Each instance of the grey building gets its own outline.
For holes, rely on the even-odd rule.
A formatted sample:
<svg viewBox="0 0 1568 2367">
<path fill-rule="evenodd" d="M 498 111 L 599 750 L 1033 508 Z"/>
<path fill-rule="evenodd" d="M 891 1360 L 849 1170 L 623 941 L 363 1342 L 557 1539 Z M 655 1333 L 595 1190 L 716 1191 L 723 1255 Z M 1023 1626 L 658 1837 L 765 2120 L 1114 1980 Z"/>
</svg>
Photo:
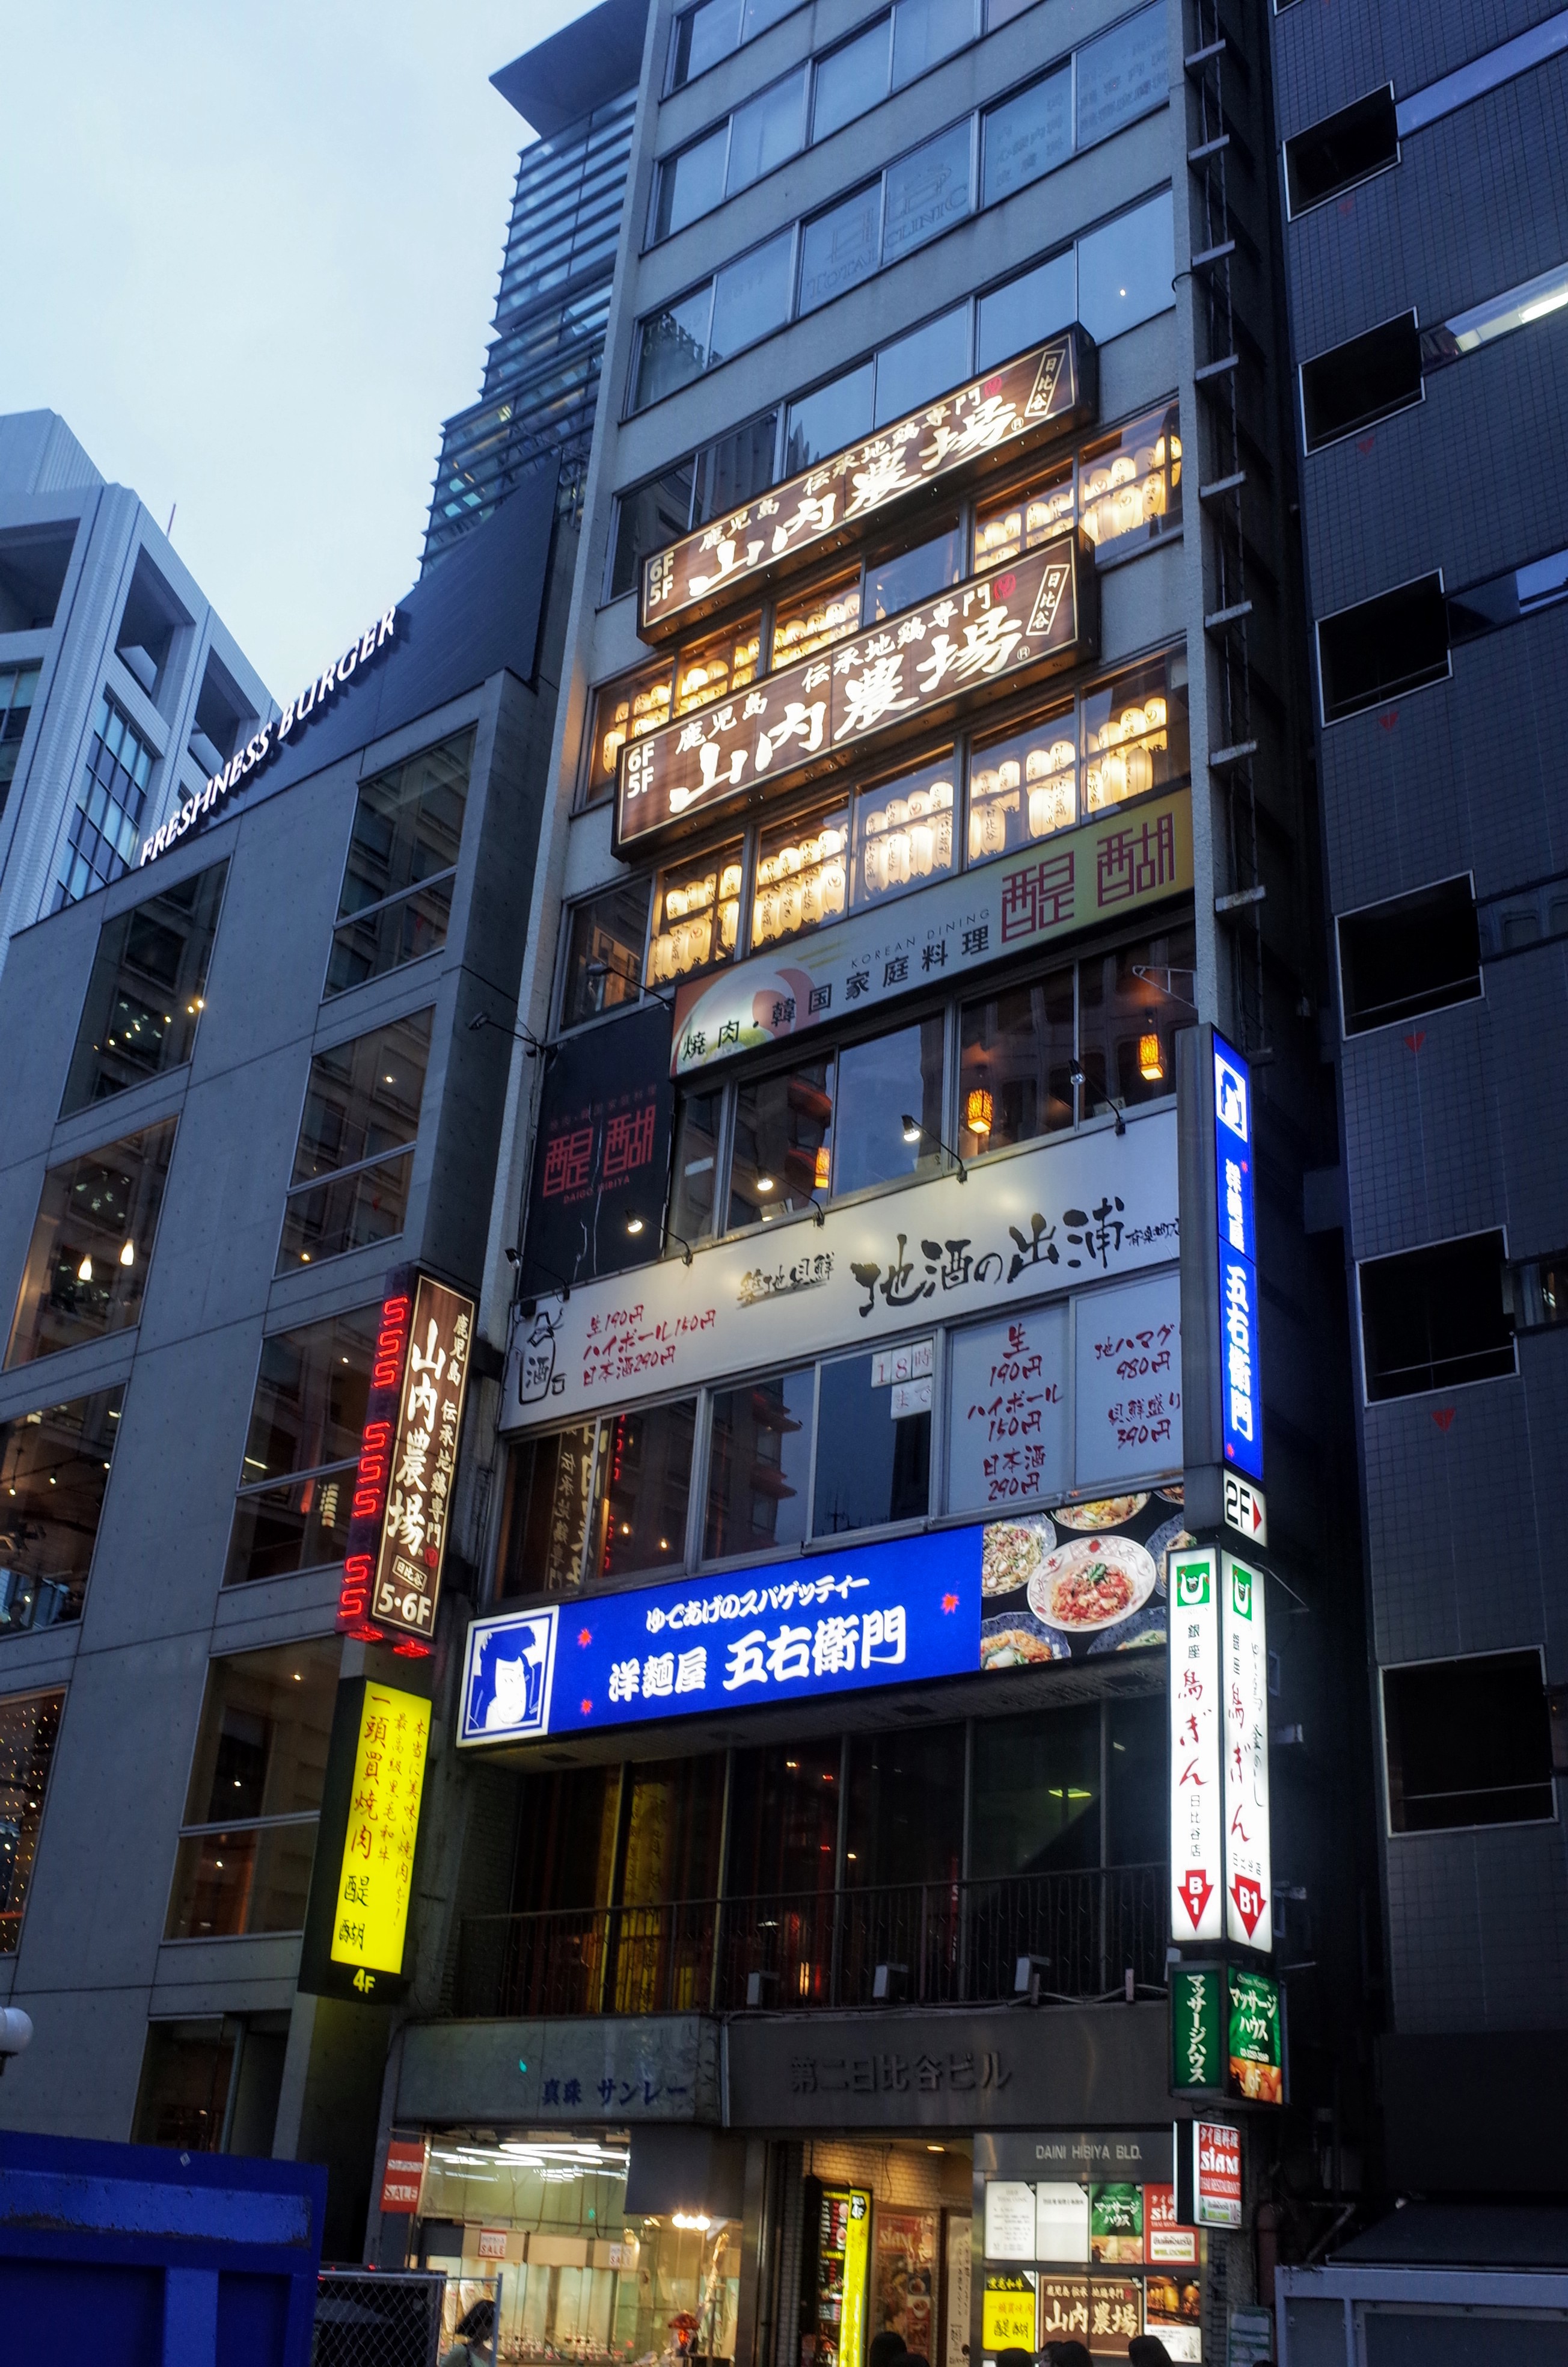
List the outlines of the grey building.
<svg viewBox="0 0 1568 2367">
<path fill-rule="evenodd" d="M 51 412 L 0 417 L 0 959 L 17 930 L 121 877 L 145 838 L 220 770 L 277 707 L 170 543 L 130 489 L 107 484 L 62 418 Z"/>
<path fill-rule="evenodd" d="M 330 2251 L 353 2255 L 360 2242 L 387 2036 L 385 2014 L 298 1992 L 300 1938 L 339 1678 L 378 1662 L 333 1625 L 387 1273 L 414 1261 L 460 1292 L 480 1280 L 565 611 L 551 583 L 555 482 L 545 472 L 404 601 L 258 770 L 119 878 L 17 934 L 0 991 L 14 1019 L 0 1206 L 8 1331 L 0 1379 L 0 1985 L 37 2026 L 0 2099 L 11 2126 L 329 2159 L 334 2169 Z M 462 1594 L 484 1496 L 454 1506 L 447 1582 Z M 428 1661 L 385 1661 L 428 1690 Z M 496 1387 L 475 1371 L 474 1419 Z"/>
<path fill-rule="evenodd" d="M 1218 1450 L 1183 1413 L 1182 1358 L 1218 1392 L 1217 1339 L 1178 1338 L 1190 1209 L 1178 1184 L 1176 1076 L 1203 1021 L 1251 1062 L 1263 1380 L 1244 1345 L 1228 1369 L 1268 1470 L 1269 1637 L 1248 1762 L 1273 1768 L 1273 1856 L 1247 1894 L 1240 1955 L 1289 1979 L 1293 2109 L 1249 2117 L 1235 2201 L 1326 2225 L 1357 2085 L 1358 1907 L 1376 1917 L 1358 1690 L 1363 1660 L 1336 1243 L 1303 1232 L 1303 1173 L 1332 1162 L 1333 1107 L 1315 1022 L 1324 993 L 1291 524 L 1292 454 L 1268 177 L 1264 32 L 1174 4 L 660 0 L 649 16 L 519 1009 L 479 1324 L 506 1364 L 475 1619 L 435 1679 L 467 1806 L 445 1959 L 424 1959 L 388 2067 L 378 2158 L 404 2165 L 368 2238 L 381 2259 L 508 2263 L 507 2341 L 855 2367 L 884 2327 L 940 2366 L 1065 2333 L 1159 2331 L 1183 2359 L 1224 2355 L 1226 2307 L 1253 2294 L 1251 2237 L 1167 2231 L 1191 2145 L 1171 2136 L 1167 1966 L 1226 1924 L 1168 1851 L 1167 1556 L 1189 1548 L 1184 1490 L 1216 1481 L 1193 1525 L 1218 1537 Z M 1096 2222 L 1090 2291 L 1090 2190 L 1121 2179 L 1122 2230 Z"/>
<path fill-rule="evenodd" d="M 1551 1509 L 1562 1483 L 1561 1249 L 1568 1226 L 1551 1074 L 1563 1035 L 1563 876 L 1552 754 L 1540 726 L 1563 652 L 1563 490 L 1539 458 L 1562 437 L 1564 324 L 1562 17 L 1542 6 L 1280 9 L 1271 28 L 1303 538 L 1314 633 L 1319 794 L 1335 961 L 1325 1041 L 1339 1084 L 1339 1163 L 1314 1185 L 1318 1222 L 1342 1229 L 1355 1365 L 1382 1886 L 1380 2060 L 1388 2181 L 1397 2189 L 1502 2194 L 1562 2187 L 1556 2107 L 1565 2045 L 1561 1970 L 1568 1932 L 1557 1706 L 1564 1678 L 1562 1578 Z"/>
</svg>

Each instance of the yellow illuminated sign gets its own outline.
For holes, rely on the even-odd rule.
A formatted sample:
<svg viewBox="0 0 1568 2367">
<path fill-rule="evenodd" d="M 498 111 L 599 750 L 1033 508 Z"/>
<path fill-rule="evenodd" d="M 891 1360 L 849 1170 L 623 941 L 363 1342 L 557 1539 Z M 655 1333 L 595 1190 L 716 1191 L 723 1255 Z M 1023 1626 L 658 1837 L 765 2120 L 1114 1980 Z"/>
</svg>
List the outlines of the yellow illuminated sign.
<svg viewBox="0 0 1568 2367">
<path fill-rule="evenodd" d="M 1006 2274 L 988 2273 L 986 2277 L 982 2306 L 982 2339 L 985 2351 L 991 2354 L 1012 2347 L 1033 2352 L 1037 2346 L 1035 2279 L 1031 2271 Z"/>
<path fill-rule="evenodd" d="M 848 2189 L 848 2210 L 844 2234 L 842 2299 L 838 2367 L 862 2367 L 868 2278 L 871 2197 L 866 2191 Z"/>
<path fill-rule="evenodd" d="M 401 1975 L 409 1904 L 431 1715 L 429 1700 L 367 1680 L 362 1704 L 349 1815 L 339 1875 L 331 1954 L 333 1961 L 356 1966 L 353 1987 L 366 1994 L 374 1989 L 377 1974 Z"/>
</svg>

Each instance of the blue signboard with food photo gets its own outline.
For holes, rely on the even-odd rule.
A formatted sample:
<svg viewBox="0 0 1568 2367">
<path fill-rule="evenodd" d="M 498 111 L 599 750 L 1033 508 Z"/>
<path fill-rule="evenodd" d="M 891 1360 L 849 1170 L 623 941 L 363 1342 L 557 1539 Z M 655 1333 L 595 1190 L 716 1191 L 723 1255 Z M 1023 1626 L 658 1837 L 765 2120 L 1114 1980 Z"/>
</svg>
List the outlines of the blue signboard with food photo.
<svg viewBox="0 0 1568 2367">
<path fill-rule="evenodd" d="M 1181 1481 L 1174 1477 L 1152 1488 L 1072 1503 L 989 1524 L 984 1532 L 981 1580 L 982 1602 L 981 1663 L 986 1670 L 1001 1670 L 1163 1645 L 1167 1642 L 1166 1554 L 1190 1542 L 1183 1524 Z"/>
</svg>

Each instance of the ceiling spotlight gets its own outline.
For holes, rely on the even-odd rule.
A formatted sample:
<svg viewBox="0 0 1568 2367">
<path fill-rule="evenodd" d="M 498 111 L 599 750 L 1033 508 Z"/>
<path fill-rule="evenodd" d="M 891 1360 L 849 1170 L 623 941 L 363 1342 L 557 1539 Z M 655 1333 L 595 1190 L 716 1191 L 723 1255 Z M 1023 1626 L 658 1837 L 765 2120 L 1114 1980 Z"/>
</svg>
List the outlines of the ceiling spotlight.
<svg viewBox="0 0 1568 2367">
<path fill-rule="evenodd" d="M 901 1119 L 903 1139 L 906 1144 L 912 1146 L 918 1144 L 920 1139 L 923 1130 L 919 1122 L 907 1113 Z"/>
<path fill-rule="evenodd" d="M 645 1219 L 639 1215 L 635 1214 L 627 1218 L 626 1228 L 627 1234 L 633 1237 L 640 1235 L 645 1230 Z"/>
<path fill-rule="evenodd" d="M 760 1174 L 756 1179 L 757 1191 L 761 1194 L 768 1194 L 776 1189 L 775 1179 L 768 1174 Z"/>
</svg>

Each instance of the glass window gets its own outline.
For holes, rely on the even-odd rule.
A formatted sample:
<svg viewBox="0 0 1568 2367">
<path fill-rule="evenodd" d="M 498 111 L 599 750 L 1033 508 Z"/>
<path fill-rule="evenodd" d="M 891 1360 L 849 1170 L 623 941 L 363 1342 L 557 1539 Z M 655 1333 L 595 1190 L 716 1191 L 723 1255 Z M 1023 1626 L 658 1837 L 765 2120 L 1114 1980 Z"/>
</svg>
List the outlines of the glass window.
<svg viewBox="0 0 1568 2367">
<path fill-rule="evenodd" d="M 931 68 L 976 37 L 976 0 L 897 0 L 894 12 L 893 82 L 898 87 Z"/>
<path fill-rule="evenodd" d="M 1043 176 L 1066 160 L 1073 151 L 1072 71 L 1069 63 L 1001 103 L 986 116 L 983 126 L 984 151 L 982 201 L 987 207 Z"/>
<path fill-rule="evenodd" d="M 339 1642 L 334 1637 L 215 1659 L 209 1668 L 164 1934 L 165 1940 L 209 1939 L 302 1929 L 341 1658 Z"/>
<path fill-rule="evenodd" d="M 976 515 L 974 565 L 976 572 L 992 569 L 1066 531 L 1073 522 L 1076 509 L 1073 466 L 1068 460 L 978 507 Z"/>
<path fill-rule="evenodd" d="M 1000 1510 L 1032 1500 L 1057 1501 L 1072 1483 L 1072 1438 L 1067 1374 L 1070 1356 L 1068 1303 L 1061 1301 L 1010 1312 L 997 1321 L 959 1328 L 947 1335 L 950 1413 L 947 1510 Z M 993 1648 L 1005 1665 L 1020 1657 L 1004 1628 Z M 991 1138 L 969 1127 L 970 1140 L 983 1150 Z"/>
<path fill-rule="evenodd" d="M 830 1056 L 742 1082 L 737 1090 L 734 1144 L 731 1157 L 728 1227 L 733 1229 L 768 1220 L 778 1213 L 805 1210 L 816 1194 L 827 1195 L 830 1173 L 834 1087 Z"/>
<path fill-rule="evenodd" d="M 678 1253 L 680 1243 L 692 1243 L 706 1237 L 713 1230 L 719 1132 L 723 1097 L 719 1090 L 686 1094 L 678 1098 L 675 1122 L 670 1224 L 671 1253 Z"/>
<path fill-rule="evenodd" d="M 660 728 L 671 719 L 672 662 L 668 657 L 660 663 L 601 686 L 595 697 L 593 733 L 586 802 L 593 804 L 612 794 L 615 785 L 618 755 L 628 738 L 636 739 Z"/>
<path fill-rule="evenodd" d="M 446 943 L 474 744 L 472 730 L 419 753 L 359 787 L 327 980 L 328 997 L 435 951 Z"/>
<path fill-rule="evenodd" d="M 976 1719 L 973 1731 L 971 1874 L 975 1879 L 992 1880 L 1097 1865 L 1100 1860 L 1100 1711 L 1096 1703 L 1057 1707 L 1044 1716 Z"/>
<path fill-rule="evenodd" d="M 634 409 L 641 409 L 694 379 L 707 368 L 714 284 L 710 281 L 641 322 Z"/>
<path fill-rule="evenodd" d="M 804 64 L 736 111 L 730 120 L 730 141 L 727 188 L 730 195 L 747 187 L 796 153 L 804 138 L 807 67 Z"/>
<path fill-rule="evenodd" d="M 714 131 L 660 164 L 653 234 L 656 239 L 670 235 L 717 205 L 724 198 L 727 153 L 728 142 L 728 126 L 721 123 Z"/>
<path fill-rule="evenodd" d="M 51 906 L 54 912 L 121 878 L 130 864 L 141 832 L 154 753 L 114 701 L 105 696 L 100 699 L 93 735 Z"/>
<path fill-rule="evenodd" d="M 713 1898 L 717 1886 L 724 1791 L 724 1765 L 719 1754 L 639 1764 L 627 1770 L 628 1804 L 619 1897 L 628 1906 Z M 613 2010 L 623 2013 L 652 2010 L 660 1999 L 664 1953 L 660 1938 L 638 1944 L 637 1919 L 627 1919 L 618 1954 Z M 658 1931 L 662 1919 L 650 1917 L 641 1929 Z"/>
<path fill-rule="evenodd" d="M 873 275 L 877 266 L 882 188 L 877 179 L 802 225 L 798 312 L 806 315 Z"/>
<path fill-rule="evenodd" d="M 589 1523 L 597 1424 L 592 1421 L 512 1447 L 508 1457 L 498 1571 L 498 1593 L 502 1597 L 571 1591 L 581 1584 Z"/>
<path fill-rule="evenodd" d="M 827 1536 L 925 1516 L 929 1509 L 931 1414 L 929 1408 L 894 1418 L 892 1384 L 874 1382 L 874 1357 L 868 1354 L 823 1364 L 820 1369 L 813 1522 L 815 1534 Z"/>
<path fill-rule="evenodd" d="M 1476 1234 L 1364 1262 L 1359 1268 L 1365 1387 L 1369 1401 L 1380 1401 L 1510 1375 L 1516 1370 L 1513 1317 L 1505 1296 L 1505 1245 L 1501 1232 Z"/>
<path fill-rule="evenodd" d="M 904 1734 L 855 1736 L 851 1738 L 844 1881 L 847 1886 L 886 1886 L 956 1881 L 961 1874 L 964 1783 L 964 1728 L 957 1724 Z"/>
<path fill-rule="evenodd" d="M 995 32 L 1035 4 L 1035 0 L 986 0 L 986 28 L 987 32 Z"/>
<path fill-rule="evenodd" d="M 1078 145 L 1084 148 L 1168 101 L 1169 78 L 1168 21 L 1165 7 L 1156 5 L 1081 48 L 1077 55 Z"/>
<path fill-rule="evenodd" d="M 847 902 L 848 806 L 842 799 L 811 816 L 761 833 L 750 934 L 751 951 L 789 939 L 843 915 Z"/>
<path fill-rule="evenodd" d="M 218 2152 L 223 2136 L 239 2023 L 220 2017 L 198 2021 L 149 2021 L 132 2135 L 133 2143 L 157 2145 L 185 2152 Z M 252 2026 L 246 2028 L 246 2052 L 279 2047 L 278 2070 L 286 2037 L 264 2036 Z"/>
<path fill-rule="evenodd" d="M 5 810 L 41 670 L 36 665 L 0 670 L 0 815 Z"/>
<path fill-rule="evenodd" d="M 1076 722 L 1071 700 L 1046 708 L 1021 728 L 970 742 L 968 859 L 972 866 L 1014 852 L 1074 823 L 1077 818 Z"/>
<path fill-rule="evenodd" d="M 1109 1727 L 1106 1861 L 1115 1866 L 1158 1864 L 1165 1856 L 1169 1838 L 1166 1816 L 1168 1751 L 1167 1717 L 1164 1700 L 1158 1695 L 1108 1701 L 1105 1705 Z"/>
<path fill-rule="evenodd" d="M 597 1579 L 613 1579 L 683 1563 L 695 1416 L 694 1399 L 608 1416 L 601 1425 L 590 1566 Z"/>
<path fill-rule="evenodd" d="M 1480 995 L 1482 989 L 1480 938 L 1471 878 L 1462 876 L 1342 915 L 1337 922 L 1342 1009 L 1346 1035 L 1360 1033 Z"/>
<path fill-rule="evenodd" d="M 968 213 L 971 203 L 972 121 L 967 118 L 887 168 L 882 247 L 882 261 L 888 266 L 919 247 Z"/>
<path fill-rule="evenodd" d="M 694 456 L 687 456 L 656 477 L 619 495 L 607 597 L 615 599 L 637 588 L 642 559 L 684 536 L 691 525 Z"/>
<path fill-rule="evenodd" d="M 965 1157 L 1030 1140 L 1073 1125 L 1075 1115 L 1071 1073 L 1076 1053 L 1075 972 L 1070 965 L 1025 983 L 1008 986 L 960 1007 L 959 1148 Z"/>
<path fill-rule="evenodd" d="M 753 418 L 702 448 L 697 459 L 697 483 L 693 525 L 700 525 L 745 504 L 774 482 L 778 416 L 776 408 Z"/>
<path fill-rule="evenodd" d="M 228 867 L 223 861 L 136 906 L 102 926 L 60 1112 L 64 1116 L 189 1060 L 205 1000 L 208 972 Z"/>
<path fill-rule="evenodd" d="M 812 122 L 812 139 L 820 141 L 880 101 L 889 88 L 891 45 L 891 16 L 884 16 L 817 62 Z"/>
<path fill-rule="evenodd" d="M 340 1561 L 346 1550 L 354 1476 L 362 1442 L 372 1352 L 380 1313 L 378 1304 L 268 1336 L 263 1342 L 226 1567 L 224 1584 L 284 1576 Z"/>
<path fill-rule="evenodd" d="M 1176 1025 L 1190 1022 L 1189 1009 L 1164 991 L 1168 970 L 1190 975 L 1195 966 L 1195 933 L 1190 921 L 1164 933 L 1084 960 L 1079 966 L 1079 1058 L 1090 1090 L 1084 1094 L 1084 1117 L 1095 1115 L 1107 1097 L 1127 1106 L 1167 1096 L 1174 1090 L 1173 1037 Z"/>
<path fill-rule="evenodd" d="M 674 713 L 678 717 L 715 702 L 751 684 L 757 675 L 760 647 L 760 615 L 755 614 L 682 650 L 676 662 Z"/>
<path fill-rule="evenodd" d="M 978 303 L 976 368 L 984 371 L 1052 334 L 1077 319 L 1077 260 L 1075 249 L 1069 248 L 980 299 Z"/>
<path fill-rule="evenodd" d="M 6 1357 L 6 1368 L 138 1323 L 175 1139 L 176 1121 L 172 1117 L 47 1171 Z"/>
<path fill-rule="evenodd" d="M 677 21 L 671 82 L 677 88 L 730 53 L 741 39 L 742 0 L 703 0 L 703 4 L 690 10 Z"/>
<path fill-rule="evenodd" d="M 63 1690 L 8 1697 L 0 1703 L 0 1955 L 16 1954 L 35 1857 L 50 1770 L 64 1698 Z"/>
<path fill-rule="evenodd" d="M 394 1236 L 402 1229 L 429 1049 L 433 1012 L 427 1009 L 320 1053 L 312 1060 L 276 1271 L 279 1273 Z"/>
<path fill-rule="evenodd" d="M 868 433 L 872 425 L 874 363 L 870 360 L 789 405 L 784 465 L 786 474 L 801 473 L 824 457 L 837 452 Z"/>
<path fill-rule="evenodd" d="M 666 870 L 659 877 L 655 891 L 654 916 L 649 960 L 649 979 L 654 985 L 665 984 L 734 955 L 738 939 L 741 875 L 741 844 L 737 843 Z"/>
<path fill-rule="evenodd" d="M 807 1538 L 815 1375 L 811 1369 L 715 1393 L 712 1398 L 707 1496 L 704 1552 L 708 1559 L 800 1546 Z"/>
<path fill-rule="evenodd" d="M 852 902 L 857 907 L 882 900 L 952 870 L 953 863 L 953 753 L 950 748 L 934 758 L 861 791 L 856 799 L 854 868 Z"/>
<path fill-rule="evenodd" d="M 795 1911 L 803 1894 L 830 1892 L 834 1886 L 839 1815 L 840 1744 L 836 1737 L 736 1751 L 733 1764 L 728 1897 L 784 1897 Z M 820 1926 L 813 1932 L 808 1907 L 799 1942 L 807 1955 L 830 1953 L 830 1931 Z"/>
<path fill-rule="evenodd" d="M 1101 557 L 1140 549 L 1181 522 L 1181 447 L 1177 404 L 1172 404 L 1086 447 L 1080 458 L 1082 526 Z"/>
<path fill-rule="evenodd" d="M 878 427 L 910 413 L 936 395 L 961 383 L 968 373 L 970 344 L 969 308 L 965 302 L 885 346 L 877 353 L 874 425 Z"/>
<path fill-rule="evenodd" d="M 789 318 L 794 248 L 794 231 L 788 230 L 719 271 L 715 283 L 710 361 L 716 365 L 782 325 Z"/>
<path fill-rule="evenodd" d="M 963 581 L 964 570 L 964 539 L 956 515 L 939 523 L 934 532 L 927 531 L 919 542 L 866 564 L 861 619 L 864 626 L 899 613 Z"/>
<path fill-rule="evenodd" d="M 1551 1818 L 1554 1813 L 1551 1721 L 1540 1653 L 1534 1649 L 1389 1668 L 1382 1671 L 1390 1827 L 1393 1833 L 1437 1831 Z"/>
<path fill-rule="evenodd" d="M 79 1616 L 94 1552 L 123 1402 L 123 1385 L 22 1415 L 0 1426 L 0 1634 L 46 1627 Z"/>
<path fill-rule="evenodd" d="M 861 614 L 861 578 L 858 567 L 840 572 L 789 600 L 781 600 L 775 609 L 772 643 L 772 666 L 774 671 L 793 664 L 858 630 Z"/>
<path fill-rule="evenodd" d="M 1082 700 L 1084 779 L 1083 811 L 1088 815 L 1186 778 L 1190 769 L 1186 658 L 1183 654 L 1163 656 L 1090 689 Z"/>
<path fill-rule="evenodd" d="M 1172 197 L 1168 189 L 1133 211 L 1120 217 L 1077 242 L 1078 319 L 1098 344 L 1103 345 L 1118 334 L 1173 306 L 1174 227 Z"/>
<path fill-rule="evenodd" d="M 571 908 L 569 923 L 566 966 L 559 1025 L 563 1032 L 639 998 L 649 913 L 649 881 L 631 878 L 602 894 Z"/>
<path fill-rule="evenodd" d="M 920 1172 L 932 1172 L 942 1161 L 939 1138 L 942 1127 L 944 1023 L 939 1012 L 911 1025 L 841 1049 L 838 1057 L 839 1129 L 833 1165 L 833 1191 L 841 1195 Z M 906 1140 L 906 1118 L 918 1120 L 923 1131 L 913 1143 Z"/>
</svg>

